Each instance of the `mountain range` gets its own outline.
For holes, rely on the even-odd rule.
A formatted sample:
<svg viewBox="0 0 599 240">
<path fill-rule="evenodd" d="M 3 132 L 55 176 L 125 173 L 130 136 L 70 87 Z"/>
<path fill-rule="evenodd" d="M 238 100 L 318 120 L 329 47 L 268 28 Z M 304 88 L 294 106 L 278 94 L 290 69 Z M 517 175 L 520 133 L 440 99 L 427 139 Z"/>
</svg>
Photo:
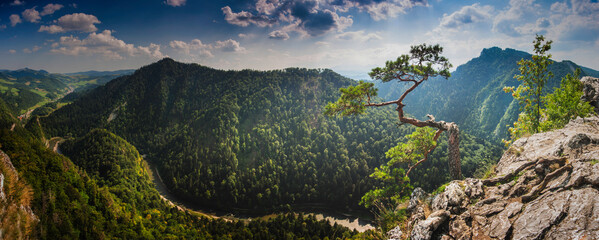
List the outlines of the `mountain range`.
<svg viewBox="0 0 599 240">
<path fill-rule="evenodd" d="M 195 64 L 185 64 L 166 58 L 134 71 L 76 73 L 65 75 L 27 69 L 1 72 L 0 88 L 5 90 L 0 101 L 0 148 L 5 154 L 1 175 L 14 180 L 15 173 L 7 171 L 13 165 L 22 180 L 8 182 L 8 207 L 28 209 L 32 211 L 7 211 L 8 216 L 18 216 L 28 220 L 11 234 L 23 234 L 43 238 L 111 238 L 117 236 L 129 238 L 227 238 L 290 238 L 311 237 L 322 238 L 349 237 L 357 233 L 300 215 L 284 215 L 265 221 L 252 222 L 247 225 L 206 218 L 192 212 L 182 211 L 162 200 L 150 180 L 149 165 L 154 166 L 171 192 L 185 202 L 211 209 L 250 214 L 263 214 L 275 211 L 298 211 L 317 208 L 343 211 L 366 210 L 357 204 L 363 194 L 382 183 L 369 177 L 375 168 L 386 162 L 385 151 L 403 140 L 415 128 L 399 124 L 395 110 L 390 107 L 370 109 L 361 117 L 329 118 L 322 115 L 325 104 L 339 98 L 339 89 L 358 83 L 327 69 L 290 68 L 270 71 L 223 71 Z M 513 77 L 517 72 L 517 61 L 531 56 L 518 50 L 494 48 L 484 49 L 480 56 L 457 68 L 449 79 L 431 79 L 406 99 L 406 113 L 418 117 L 433 113 L 438 120 L 455 121 L 462 128 L 461 139 L 462 171 L 466 177 L 480 176 L 500 158 L 503 149 L 494 141 L 505 136 L 505 126 L 513 121 L 518 107 L 509 94 L 503 93 L 502 88 L 519 84 Z M 447 137 L 442 137 L 436 150 L 409 175 L 411 185 L 431 191 L 450 180 L 447 168 Z M 547 92 L 558 85 L 561 77 L 579 67 L 585 75 L 598 76 L 597 71 L 579 66 L 569 61 L 552 63 L 550 69 L 555 75 L 547 85 Z M 397 97 L 403 89 L 400 84 L 378 84 L 380 98 L 387 99 Z M 20 121 L 13 116 L 34 109 L 39 113 Z M 42 97 L 24 101 L 27 90 Z"/>
<path fill-rule="evenodd" d="M 516 86 L 520 84 L 513 76 L 519 73 L 517 62 L 521 59 L 530 59 L 532 55 L 528 53 L 507 48 L 503 49 L 496 47 L 483 49 L 479 57 L 473 59 L 462 65 L 458 66 L 449 79 L 437 78 L 431 79 L 413 92 L 404 100 L 406 112 L 418 118 L 425 118 L 425 114 L 431 114 L 440 120 L 455 122 L 463 129 L 479 137 L 497 140 L 508 137 L 508 129 L 517 118 L 519 111 L 518 102 L 509 94 L 501 90 L 507 86 Z M 559 85 L 562 77 L 573 73 L 577 68 L 581 68 L 581 76 L 590 76 L 599 77 L 599 72 L 595 70 L 578 65 L 568 60 L 550 64 L 548 70 L 554 74 L 545 85 L 544 92 L 551 92 Z M 378 83 L 379 95 L 383 98 L 389 100 L 400 95 L 407 87 L 394 82 Z"/>
</svg>

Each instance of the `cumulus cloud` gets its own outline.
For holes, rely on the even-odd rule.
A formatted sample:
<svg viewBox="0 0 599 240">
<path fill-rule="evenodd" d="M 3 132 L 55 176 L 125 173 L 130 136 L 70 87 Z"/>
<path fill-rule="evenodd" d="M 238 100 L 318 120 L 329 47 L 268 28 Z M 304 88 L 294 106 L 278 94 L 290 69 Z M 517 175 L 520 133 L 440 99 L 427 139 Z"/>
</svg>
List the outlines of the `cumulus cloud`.
<svg viewBox="0 0 599 240">
<path fill-rule="evenodd" d="M 40 13 L 36 10 L 34 9 L 37 7 L 32 7 L 34 8 L 27 9 L 23 11 L 21 15 L 22 15 L 23 19 L 30 22 L 35 23 L 39 22 L 40 18 L 41 20 Z"/>
<path fill-rule="evenodd" d="M 41 16 L 50 15 L 59 10 L 63 8 L 64 6 L 60 4 L 53 4 L 51 3 L 44 6 L 42 13 L 41 11 Z"/>
<path fill-rule="evenodd" d="M 273 39 L 282 40 L 286 40 L 290 38 L 288 34 L 285 32 L 278 30 L 274 30 L 276 31 L 272 31 L 269 35 L 269 38 Z"/>
<path fill-rule="evenodd" d="M 353 19 L 349 16 L 341 16 L 336 12 L 338 8 L 335 7 L 326 1 L 306 0 L 258 0 L 255 5 L 254 9 L 243 10 L 239 12 L 234 12 L 228 5 L 222 8 L 225 19 L 230 24 L 247 27 L 253 24 L 260 27 L 272 27 L 276 25 L 283 25 L 283 27 L 274 31 L 269 34 L 269 38 L 282 39 L 288 39 L 290 32 L 297 32 L 303 36 L 318 36 L 333 31 L 341 31 L 353 24 Z"/>
<path fill-rule="evenodd" d="M 534 3 L 534 0 L 510 0 L 509 5 L 506 9 L 498 13 L 494 20 L 493 27 L 493 31 L 498 32 L 514 37 L 520 36 L 522 33 L 518 32 L 516 28 L 526 22 L 528 22 L 536 16 L 537 16 L 540 8 L 541 8 L 539 4 Z"/>
<path fill-rule="evenodd" d="M 18 0 L 14 0 L 14 1 L 10 3 L 10 5 L 15 6 L 22 5 L 26 3 L 23 1 Z"/>
<path fill-rule="evenodd" d="M 246 49 L 240 45 L 240 43 L 232 39 L 228 39 L 223 41 L 217 41 L 211 44 L 205 43 L 198 39 L 194 39 L 189 42 L 186 42 L 178 40 L 174 40 L 169 43 L 170 47 L 188 56 L 209 57 L 214 57 L 212 51 L 216 50 L 224 52 L 228 52 L 245 53 Z"/>
<path fill-rule="evenodd" d="M 395 17 L 406 12 L 408 10 L 414 7 L 419 6 L 428 6 L 428 0 L 328 0 L 328 3 L 336 9 L 342 12 L 346 12 L 351 8 L 356 8 L 361 11 L 365 11 L 376 21 L 384 20 L 390 18 Z"/>
<path fill-rule="evenodd" d="M 99 33 L 92 32 L 84 39 L 72 36 L 62 36 L 57 44 L 52 44 L 53 48 L 49 51 L 56 53 L 75 56 L 84 55 L 100 55 L 108 59 L 123 59 L 127 56 L 146 56 L 156 58 L 163 58 L 164 56 L 160 51 L 160 45 L 152 44 L 146 47 L 129 44 L 119 39 L 115 38 L 110 30 L 105 30 Z"/>
<path fill-rule="evenodd" d="M 551 5 L 551 10 L 555 13 L 551 17 L 552 27 L 549 32 L 551 37 L 568 41 L 585 41 L 594 42 L 599 40 L 599 2 L 592 2 L 589 0 L 570 0 L 572 1 L 557 2 Z"/>
<path fill-rule="evenodd" d="M 469 6 L 464 6 L 459 10 L 449 15 L 444 14 L 441 20 L 440 27 L 448 29 L 458 29 L 463 26 L 469 24 L 484 21 L 490 18 L 494 7 L 488 6 L 481 6 L 477 3 Z"/>
<path fill-rule="evenodd" d="M 11 14 L 9 18 L 11 22 L 11 26 L 15 27 L 18 23 L 22 23 L 22 21 L 19 15 L 15 14 Z"/>
<path fill-rule="evenodd" d="M 187 43 L 182 41 L 176 40 L 171 41 L 169 45 L 170 45 L 171 48 L 178 50 L 186 54 L 187 55 L 198 55 L 202 57 L 211 57 L 215 56 L 211 53 L 212 46 L 210 44 L 206 44 L 202 43 L 202 41 L 198 39 L 193 39 L 191 42 Z"/>
<path fill-rule="evenodd" d="M 362 30 L 358 31 L 341 33 L 336 36 L 337 39 L 346 40 L 358 41 L 363 42 L 367 42 L 373 40 L 382 40 L 382 37 L 375 33 L 371 33 L 367 34 Z"/>
<path fill-rule="evenodd" d="M 63 32 L 73 31 L 86 32 L 94 32 L 98 30 L 95 24 L 102 23 L 94 15 L 90 15 L 82 13 L 75 13 L 73 14 L 64 15 L 57 20 L 56 19 L 55 24 L 47 26 L 42 25 L 39 29 L 38 32 L 58 33 Z"/>
<path fill-rule="evenodd" d="M 220 49 L 221 51 L 228 52 L 245 52 L 246 49 L 240 46 L 240 43 L 232 39 L 227 39 L 229 40 L 221 41 L 217 41 L 214 46 L 215 49 Z"/>
<path fill-rule="evenodd" d="M 244 11 L 237 13 L 232 12 L 232 9 L 228 6 L 224 6 L 226 7 L 221 8 L 225 16 L 225 20 L 229 23 L 235 25 L 246 27 L 250 25 L 250 24 L 254 24 L 263 27 L 268 26 L 272 26 L 277 20 L 271 19 L 267 16 L 254 16 L 252 13 Z"/>
<path fill-rule="evenodd" d="M 165 1 L 166 4 L 171 6 L 176 7 L 182 6 L 186 4 L 186 0 L 169 0 Z"/>
</svg>

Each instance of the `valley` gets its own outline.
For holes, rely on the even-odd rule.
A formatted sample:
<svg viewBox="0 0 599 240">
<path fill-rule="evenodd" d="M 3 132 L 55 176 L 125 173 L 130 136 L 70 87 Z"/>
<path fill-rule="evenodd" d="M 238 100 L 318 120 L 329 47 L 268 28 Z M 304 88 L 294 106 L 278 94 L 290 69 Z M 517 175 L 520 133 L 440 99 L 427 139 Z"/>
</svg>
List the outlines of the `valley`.
<svg viewBox="0 0 599 240">
<path fill-rule="evenodd" d="M 255 231 L 261 231 L 263 224 L 279 224 L 286 221 L 308 221 L 318 228 L 342 229 L 346 237 L 373 233 L 379 229 L 372 214 L 359 203 L 363 193 L 381 184 L 368 176 L 387 159 L 384 152 L 415 129 L 410 126 L 401 126 L 394 120 L 394 108 L 369 109 L 366 115 L 349 118 L 328 118 L 323 115 L 324 105 L 339 96 L 338 88 L 355 85 L 356 81 L 344 77 L 330 70 L 293 68 L 269 71 L 222 71 L 195 64 L 184 64 L 167 58 L 123 76 L 118 76 L 104 85 L 92 86 L 72 93 L 64 98 L 27 111 L 28 115 L 17 122 L 10 121 L 11 110 L 5 109 L 6 123 L 11 132 L 25 133 L 30 142 L 47 140 L 45 148 L 60 154 L 62 169 L 75 169 L 84 178 L 94 179 L 90 189 L 104 189 L 103 201 L 117 201 L 120 208 L 103 210 L 99 204 L 93 207 L 119 215 L 121 207 L 132 210 L 138 216 L 157 214 L 183 226 L 218 224 L 217 229 L 196 229 L 203 234 L 211 234 L 235 225 L 238 232 L 249 226 L 258 226 Z M 497 143 L 498 136 L 483 138 L 491 129 L 468 122 L 468 118 L 457 118 L 458 123 L 466 129 L 461 134 L 462 171 L 466 177 L 482 176 L 499 158 L 504 148 Z M 440 118 L 456 116 L 437 108 L 443 96 L 448 103 L 467 102 L 459 116 L 466 116 L 487 108 L 490 100 L 480 102 L 463 99 L 479 99 L 455 90 L 441 91 L 435 87 L 425 87 L 416 96 L 436 96 L 434 101 L 428 102 L 409 97 L 406 101 L 410 113 L 441 111 Z M 447 137 L 441 137 L 437 149 L 431 153 L 430 160 L 415 168 L 410 178 L 411 187 L 419 187 L 431 192 L 450 180 L 447 164 Z M 480 57 L 456 69 L 455 79 L 472 79 L 464 69 L 474 68 L 471 63 L 489 66 L 489 59 L 504 59 L 497 66 L 512 66 L 506 62 L 525 54 L 492 48 L 483 50 Z M 389 86 L 382 84 L 380 101 L 402 90 L 401 85 Z M 493 111 L 484 113 L 493 119 L 513 118 L 509 112 Z M 466 85 L 476 92 L 471 82 L 452 83 L 459 89 Z M 160 223 L 145 219 L 148 229 L 158 228 Z M 510 75 L 512 71 L 502 70 L 492 74 Z M 510 82 L 491 82 L 487 85 L 499 86 Z M 595 70 L 587 69 L 584 74 L 596 74 Z M 476 96 L 486 95 L 486 86 Z M 444 80 L 432 79 L 436 84 L 454 79 Z M 566 74 L 569 70 L 555 70 L 559 74 Z M 8 151 L 18 160 L 20 155 Z M 175 215 L 162 216 L 165 211 Z M 6 139 L 2 146 L 10 146 Z M 50 219 L 41 219 L 46 225 Z"/>
</svg>

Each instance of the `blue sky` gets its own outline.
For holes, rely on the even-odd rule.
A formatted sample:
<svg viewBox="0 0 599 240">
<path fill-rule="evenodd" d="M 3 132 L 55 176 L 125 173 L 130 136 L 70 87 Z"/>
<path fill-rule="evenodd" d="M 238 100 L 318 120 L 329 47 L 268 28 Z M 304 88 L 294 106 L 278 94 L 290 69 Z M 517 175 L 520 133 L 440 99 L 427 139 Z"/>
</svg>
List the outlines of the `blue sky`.
<svg viewBox="0 0 599 240">
<path fill-rule="evenodd" d="M 538 0 L 484 1 L 452 0 L 218 0 L 211 1 L 185 0 L 102 1 L 63 1 L 5 0 L 0 3 L 0 69 L 16 69 L 26 67 L 54 72 L 70 72 L 90 70 L 113 70 L 138 67 L 149 64 L 167 56 L 182 62 L 193 62 L 220 69 L 277 69 L 289 67 L 330 68 L 352 78 L 366 78 L 368 70 L 409 51 L 409 46 L 422 43 L 441 44 L 445 49 L 445 54 L 456 67 L 479 55 L 482 49 L 495 46 L 531 52 L 534 35 L 539 33 L 554 41 L 552 52 L 555 60 L 571 60 L 583 66 L 599 69 L 599 62 L 595 59 L 599 51 L 599 3 L 595 0 L 542 1 Z"/>
</svg>

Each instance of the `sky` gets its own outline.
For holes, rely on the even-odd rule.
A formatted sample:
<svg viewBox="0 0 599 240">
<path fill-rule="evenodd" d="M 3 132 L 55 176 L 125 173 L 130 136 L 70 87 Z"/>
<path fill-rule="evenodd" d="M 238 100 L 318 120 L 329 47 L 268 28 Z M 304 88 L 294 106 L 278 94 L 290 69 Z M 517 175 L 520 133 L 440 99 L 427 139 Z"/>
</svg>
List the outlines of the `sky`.
<svg viewBox="0 0 599 240">
<path fill-rule="evenodd" d="M 167 57 L 183 62 L 194 63 L 220 69 L 250 69 L 267 70 L 291 67 L 330 68 L 346 76 L 358 79 L 367 79 L 369 70 L 408 52 L 410 46 L 424 43 L 444 46 L 444 54 L 455 67 L 479 55 L 483 49 L 495 46 L 532 52 L 535 34 L 542 34 L 553 41 L 551 52 L 555 61 L 571 60 L 580 65 L 599 70 L 599 3 L 595 0 L 574 0 L 552 1 L 533 0 L 487 1 L 455 0 L 197 0 L 66 1 L 0 0 L 0 69 L 18 69 L 26 67 L 60 73 L 95 70 L 135 69 Z"/>
</svg>

